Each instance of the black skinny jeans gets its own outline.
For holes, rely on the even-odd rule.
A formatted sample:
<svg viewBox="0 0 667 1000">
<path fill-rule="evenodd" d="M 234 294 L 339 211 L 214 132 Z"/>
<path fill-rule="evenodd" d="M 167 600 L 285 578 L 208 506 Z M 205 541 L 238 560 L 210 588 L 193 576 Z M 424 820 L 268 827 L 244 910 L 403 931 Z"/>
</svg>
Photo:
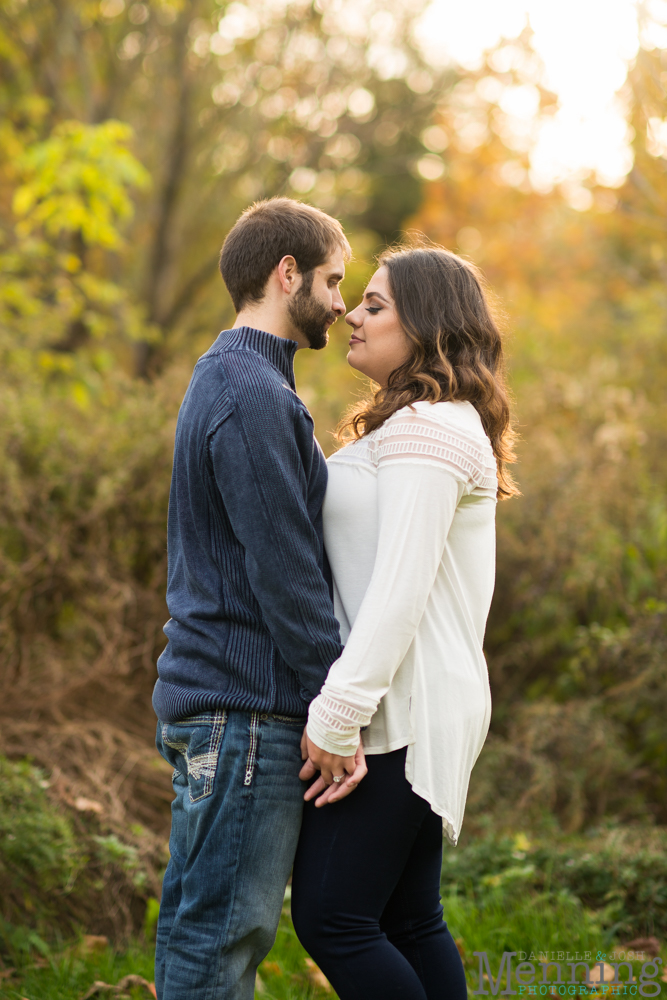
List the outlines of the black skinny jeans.
<svg viewBox="0 0 667 1000">
<path fill-rule="evenodd" d="M 439 889 L 442 854 L 442 823 L 426 801 L 415 794 L 404 775 L 406 748 L 367 758 L 368 774 L 352 794 L 340 802 L 319 809 L 307 802 L 293 871 L 292 914 L 298 938 L 324 972 L 342 1000 L 467 1000 L 466 984 L 461 958 L 443 918 Z"/>
</svg>

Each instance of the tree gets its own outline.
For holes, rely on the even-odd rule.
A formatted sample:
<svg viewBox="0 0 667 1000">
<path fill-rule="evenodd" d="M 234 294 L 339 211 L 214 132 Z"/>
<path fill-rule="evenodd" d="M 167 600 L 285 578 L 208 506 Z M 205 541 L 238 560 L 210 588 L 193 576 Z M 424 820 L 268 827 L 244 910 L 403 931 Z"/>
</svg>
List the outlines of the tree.
<svg viewBox="0 0 667 1000">
<path fill-rule="evenodd" d="M 411 39 L 411 27 L 421 6 L 340 0 L 322 5 L 293 0 L 282 5 L 195 0 L 184 5 L 168 0 L 152 3 L 106 0 L 98 3 L 16 1 L 2 9 L 0 28 L 6 49 L 12 53 L 14 82 L 5 87 L 4 104 L 12 109 L 19 133 L 24 125 L 16 109 L 22 103 L 40 101 L 41 115 L 30 127 L 44 141 L 64 119 L 96 124 L 113 117 L 135 127 L 134 151 L 154 181 L 143 193 L 126 250 L 115 266 L 117 279 L 144 309 L 148 326 L 160 335 L 137 345 L 136 370 L 143 375 L 164 363 L 182 343 L 204 331 L 209 338 L 221 321 L 215 257 L 222 238 L 242 208 L 255 198 L 282 193 L 305 197 L 360 228 L 372 227 L 381 239 L 394 237 L 405 215 L 418 206 L 421 185 L 409 168 L 423 150 L 419 137 L 432 112 L 434 95 L 443 83 L 425 65 Z"/>
<path fill-rule="evenodd" d="M 498 582 L 486 639 L 494 697 L 493 737 L 475 780 L 488 791 L 475 800 L 480 811 L 492 808 L 498 778 L 519 760 L 528 761 L 524 789 L 506 802 L 506 816 L 515 815 L 519 803 L 544 802 L 542 779 L 555 760 L 571 769 L 568 745 L 575 738 L 581 760 L 569 786 L 554 784 L 553 805 L 570 828 L 580 828 L 609 808 L 628 818 L 647 813 L 664 822 L 666 749 L 663 730 L 665 677 L 663 646 L 667 587 L 667 477 L 664 394 L 667 371 L 667 299 L 665 295 L 667 144 L 662 141 L 666 102 L 664 51 L 640 49 L 623 94 L 633 132 L 634 167 L 618 190 L 587 180 L 592 206 L 584 212 L 573 209 L 559 190 L 539 195 L 528 184 L 530 133 L 514 136 L 502 110 L 504 88 L 534 86 L 528 36 L 489 55 L 485 66 L 461 84 L 457 113 L 457 87 L 437 117 L 445 176 L 428 184 L 423 205 L 410 223 L 437 241 L 466 253 L 481 265 L 499 299 L 509 337 L 510 368 L 520 434 L 518 477 L 524 496 L 499 508 Z M 630 781 L 643 798 L 627 795 L 612 806 L 618 785 Z M 534 93 L 535 105 L 549 112 L 550 95 Z"/>
<path fill-rule="evenodd" d="M 147 338 L 147 330 L 140 310 L 124 290 L 107 277 L 110 253 L 122 250 L 124 243 L 119 227 L 134 215 L 129 190 L 148 187 L 149 176 L 127 147 L 132 130 L 122 123 L 111 121 L 89 127 L 74 120 L 57 125 L 47 140 L 28 145 L 13 162 L 17 183 L 12 204 L 17 222 L 0 258 L 0 272 L 3 276 L 0 305 L 4 306 L 0 319 L 5 352 L 48 350 L 68 353 L 87 344 Z"/>
</svg>

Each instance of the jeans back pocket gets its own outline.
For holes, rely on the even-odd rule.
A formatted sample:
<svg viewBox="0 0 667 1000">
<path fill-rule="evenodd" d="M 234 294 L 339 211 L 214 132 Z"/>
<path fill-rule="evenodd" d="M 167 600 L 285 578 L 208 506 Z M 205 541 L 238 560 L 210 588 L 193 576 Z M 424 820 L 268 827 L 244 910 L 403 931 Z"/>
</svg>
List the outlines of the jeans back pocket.
<svg viewBox="0 0 667 1000">
<path fill-rule="evenodd" d="M 163 723 L 161 728 L 162 756 L 188 781 L 190 801 L 195 802 L 209 796 L 213 791 L 218 762 L 227 716 L 225 709 L 169 723 Z"/>
</svg>

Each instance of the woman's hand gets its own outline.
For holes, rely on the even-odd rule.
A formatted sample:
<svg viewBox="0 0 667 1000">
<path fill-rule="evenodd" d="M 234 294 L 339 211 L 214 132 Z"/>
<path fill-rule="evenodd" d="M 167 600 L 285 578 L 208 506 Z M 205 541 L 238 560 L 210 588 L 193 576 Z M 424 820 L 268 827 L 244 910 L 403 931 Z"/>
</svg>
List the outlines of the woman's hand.
<svg viewBox="0 0 667 1000">
<path fill-rule="evenodd" d="M 299 776 L 303 781 L 312 779 L 319 769 L 321 775 L 306 791 L 304 798 L 307 802 L 319 795 L 314 805 L 320 807 L 328 803 L 338 801 L 351 793 L 367 773 L 363 748 L 361 741 L 354 756 L 345 757 L 330 753 L 320 748 L 310 740 L 304 728 L 301 744 L 302 757 L 305 761 Z M 334 776 L 344 775 L 344 781 L 336 783 L 332 782 Z"/>
</svg>

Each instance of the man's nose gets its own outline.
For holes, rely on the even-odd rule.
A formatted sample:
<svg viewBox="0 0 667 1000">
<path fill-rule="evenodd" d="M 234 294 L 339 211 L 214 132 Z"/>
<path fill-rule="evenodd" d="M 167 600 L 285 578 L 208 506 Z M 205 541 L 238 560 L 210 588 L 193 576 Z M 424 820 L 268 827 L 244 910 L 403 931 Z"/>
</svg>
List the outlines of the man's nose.
<svg viewBox="0 0 667 1000">
<path fill-rule="evenodd" d="M 340 293 L 336 296 L 335 295 L 332 305 L 333 310 L 338 317 L 345 315 L 345 304 Z"/>
</svg>

